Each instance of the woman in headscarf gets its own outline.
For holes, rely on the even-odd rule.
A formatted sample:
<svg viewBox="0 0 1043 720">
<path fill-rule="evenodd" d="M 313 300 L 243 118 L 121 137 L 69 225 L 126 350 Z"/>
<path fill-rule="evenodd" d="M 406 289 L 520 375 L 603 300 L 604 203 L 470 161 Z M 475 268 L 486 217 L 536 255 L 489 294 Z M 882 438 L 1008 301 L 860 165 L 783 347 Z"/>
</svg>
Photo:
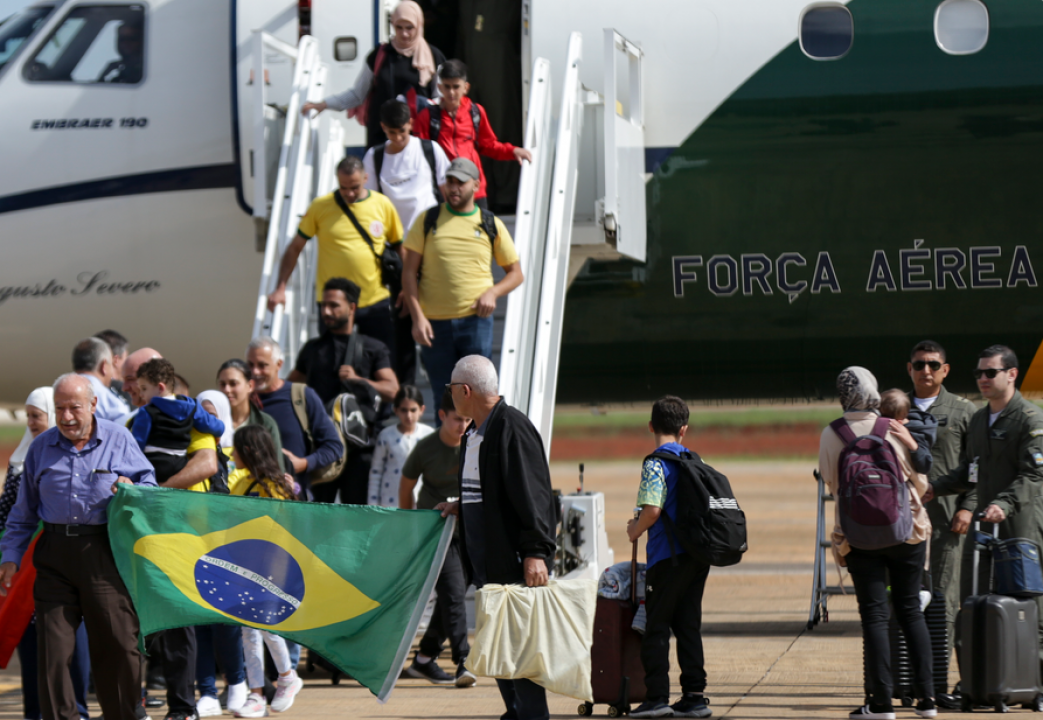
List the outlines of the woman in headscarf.
<svg viewBox="0 0 1043 720">
<path fill-rule="evenodd" d="M 852 546 L 845 536 L 840 523 L 840 502 L 836 503 L 835 526 L 832 535 L 833 552 L 838 565 L 847 567 L 854 585 L 862 625 L 866 698 L 863 706 L 851 712 L 849 717 L 886 720 L 895 718 L 892 699 L 894 683 L 890 661 L 888 593 L 907 641 L 914 677 L 914 694 L 919 700 L 915 713 L 921 717 L 935 717 L 937 713 L 933 693 L 931 644 L 920 603 L 920 593 L 932 526 L 920 498 L 927 490 L 927 479 L 913 470 L 907 445 L 901 439 L 909 433 L 902 424 L 891 420 L 885 438 L 898 462 L 898 469 L 908 489 L 912 526 L 911 534 L 905 542 L 879 549 L 865 549 Z M 837 381 L 837 390 L 844 413 L 843 419 L 855 438 L 871 435 L 879 419 L 880 396 L 876 378 L 865 367 L 851 366 L 841 372 Z M 826 426 L 820 438 L 819 469 L 833 496 L 839 498 L 840 461 L 847 444 L 831 426 Z"/>
<path fill-rule="evenodd" d="M 380 109 L 385 101 L 401 97 L 410 107 L 412 113 L 418 111 L 417 98 L 433 99 L 438 96 L 436 70 L 446 59 L 439 49 L 429 45 L 424 38 L 424 15 L 419 5 L 412 0 L 402 0 L 391 15 L 393 34 L 391 42 L 381 44 L 370 53 L 352 88 L 342 93 L 330 96 L 317 103 L 304 103 L 302 113 L 306 114 L 312 110 L 322 111 L 326 109 L 345 110 L 367 128 L 367 148 L 384 143 L 387 138 L 380 125 Z"/>
<path fill-rule="evenodd" d="M 10 512 L 17 501 L 24 469 L 24 463 L 30 446 L 37 437 L 55 425 L 55 413 L 52 387 L 40 387 L 31 392 L 25 403 L 26 429 L 20 442 L 10 459 L 7 473 L 0 499 L 0 532 L 4 529 Z M 23 717 L 27 720 L 39 720 L 42 716 L 38 695 L 37 666 L 37 640 L 35 614 L 17 647 L 21 669 L 23 704 Z M 70 669 L 79 714 L 83 718 L 89 718 L 86 697 L 90 667 L 86 627 L 81 623 L 77 631 L 75 648 Z"/>
</svg>

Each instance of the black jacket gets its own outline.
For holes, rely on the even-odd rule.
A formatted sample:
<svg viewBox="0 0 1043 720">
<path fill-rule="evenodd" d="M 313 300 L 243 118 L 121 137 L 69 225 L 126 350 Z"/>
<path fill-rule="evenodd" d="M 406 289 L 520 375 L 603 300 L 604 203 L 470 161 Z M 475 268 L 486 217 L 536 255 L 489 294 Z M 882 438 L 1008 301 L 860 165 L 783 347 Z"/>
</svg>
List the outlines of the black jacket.
<svg viewBox="0 0 1043 720">
<path fill-rule="evenodd" d="M 468 546 L 477 543 L 484 543 L 486 567 L 486 581 L 490 583 L 511 584 L 524 582 L 522 559 L 532 557 L 542 558 L 551 570 L 556 544 L 556 504 L 552 491 L 549 470 L 542 440 L 537 430 L 523 413 L 507 404 L 501 399 L 489 416 L 479 454 L 479 471 L 483 502 L 484 527 L 467 527 L 461 514 L 461 533 L 465 553 Z M 465 434 L 460 451 L 460 479 L 462 496 L 462 478 L 467 442 Z M 465 560 L 465 568 L 470 569 L 470 560 Z"/>
</svg>

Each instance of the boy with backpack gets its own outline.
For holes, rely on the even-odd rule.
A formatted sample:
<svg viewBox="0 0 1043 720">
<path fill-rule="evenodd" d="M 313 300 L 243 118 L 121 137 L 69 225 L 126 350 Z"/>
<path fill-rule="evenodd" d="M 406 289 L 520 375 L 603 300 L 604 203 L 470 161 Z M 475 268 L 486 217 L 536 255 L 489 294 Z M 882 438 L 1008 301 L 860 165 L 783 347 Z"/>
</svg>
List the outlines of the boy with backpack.
<svg viewBox="0 0 1043 720">
<path fill-rule="evenodd" d="M 467 80 L 467 67 L 461 60 L 448 60 L 438 68 L 438 86 L 441 97 L 439 104 L 432 104 L 420 111 L 417 117 L 415 131 L 419 138 L 434 140 L 442 147 L 450 160 L 460 157 L 468 159 L 478 167 L 480 176 L 475 196 L 476 205 L 487 210 L 487 182 L 481 167 L 480 155 L 502 161 L 516 160 L 520 165 L 525 159 L 532 163 L 532 155 L 528 150 L 498 140 L 482 107 L 467 97 L 470 86 Z"/>
<path fill-rule="evenodd" d="M 637 502 L 641 513 L 627 524 L 627 535 L 633 543 L 648 530 L 646 550 L 646 598 L 647 626 L 642 641 L 641 658 L 645 671 L 646 701 L 629 714 L 636 718 L 650 718 L 667 716 L 705 718 L 712 714 L 704 693 L 707 681 L 701 634 L 701 602 L 711 564 L 681 547 L 676 530 L 679 515 L 682 454 L 689 454 L 681 442 L 688 429 L 689 410 L 685 402 L 676 396 L 666 396 L 654 403 L 648 428 L 655 435 L 656 451 L 644 461 Z M 671 630 L 677 639 L 677 655 L 680 666 L 683 697 L 673 705 L 669 705 L 669 655 Z M 676 456 L 676 460 L 665 459 L 663 455 Z"/>
</svg>

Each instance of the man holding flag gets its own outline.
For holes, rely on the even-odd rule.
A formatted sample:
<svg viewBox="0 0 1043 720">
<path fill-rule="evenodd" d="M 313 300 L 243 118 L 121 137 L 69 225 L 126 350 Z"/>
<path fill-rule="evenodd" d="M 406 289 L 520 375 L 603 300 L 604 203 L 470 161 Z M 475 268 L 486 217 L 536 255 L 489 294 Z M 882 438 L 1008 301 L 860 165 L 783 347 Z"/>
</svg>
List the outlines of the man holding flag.
<svg viewBox="0 0 1043 720">
<path fill-rule="evenodd" d="M 57 426 L 42 433 L 28 449 L 18 500 L 9 517 L 0 549 L 0 594 L 6 595 L 40 520 L 45 527 L 34 554 L 37 576 L 34 591 L 39 636 L 41 708 L 44 720 L 80 720 L 68 667 L 74 650 L 76 630 L 82 620 L 86 623 L 98 700 L 108 720 L 137 720 L 141 697 L 140 656 L 137 645 L 138 619 L 128 591 L 118 572 L 108 536 L 108 506 L 119 484 L 156 486 L 152 468 L 125 427 L 94 417 L 97 403 L 92 386 L 85 378 L 71 373 L 60 377 L 53 387 Z"/>
</svg>

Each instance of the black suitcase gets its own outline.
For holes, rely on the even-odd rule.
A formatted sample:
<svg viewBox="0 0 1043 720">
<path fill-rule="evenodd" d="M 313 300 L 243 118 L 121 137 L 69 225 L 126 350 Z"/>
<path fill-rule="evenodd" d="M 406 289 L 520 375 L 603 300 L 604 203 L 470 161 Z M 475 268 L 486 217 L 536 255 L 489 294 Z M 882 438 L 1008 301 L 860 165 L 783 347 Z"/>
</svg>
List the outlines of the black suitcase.
<svg viewBox="0 0 1043 720">
<path fill-rule="evenodd" d="M 640 655 L 642 635 L 631 628 L 638 606 L 636 598 L 637 582 L 636 568 L 637 542 L 633 544 L 631 592 L 630 600 L 621 600 L 598 597 L 595 614 L 593 640 L 591 652 L 591 683 L 594 702 L 579 704 L 578 713 L 585 716 L 592 715 L 594 704 L 607 704 L 609 717 L 617 717 L 629 713 L 631 704 L 645 701 L 644 670 Z"/>
<path fill-rule="evenodd" d="M 1039 661 L 1038 612 L 1035 600 L 993 594 L 977 595 L 980 546 L 975 548 L 973 559 L 972 595 L 964 600 L 959 618 L 962 640 L 959 658 L 961 677 L 962 707 L 964 712 L 972 711 L 975 706 L 991 706 L 998 712 L 1005 712 L 1009 704 L 1034 703 L 1041 691 Z M 998 538 L 998 524 L 994 528 L 994 536 Z"/>
<path fill-rule="evenodd" d="M 889 625 L 889 632 L 892 676 L 894 685 L 893 698 L 901 701 L 902 706 L 911 707 L 914 703 L 914 676 L 907 643 L 903 632 L 892 609 Z M 924 611 L 925 620 L 932 647 L 932 672 L 934 679 L 933 688 L 942 686 L 940 680 L 947 678 L 949 664 L 946 652 L 946 638 L 947 634 L 945 597 L 940 591 L 933 591 L 931 601 Z"/>
</svg>

